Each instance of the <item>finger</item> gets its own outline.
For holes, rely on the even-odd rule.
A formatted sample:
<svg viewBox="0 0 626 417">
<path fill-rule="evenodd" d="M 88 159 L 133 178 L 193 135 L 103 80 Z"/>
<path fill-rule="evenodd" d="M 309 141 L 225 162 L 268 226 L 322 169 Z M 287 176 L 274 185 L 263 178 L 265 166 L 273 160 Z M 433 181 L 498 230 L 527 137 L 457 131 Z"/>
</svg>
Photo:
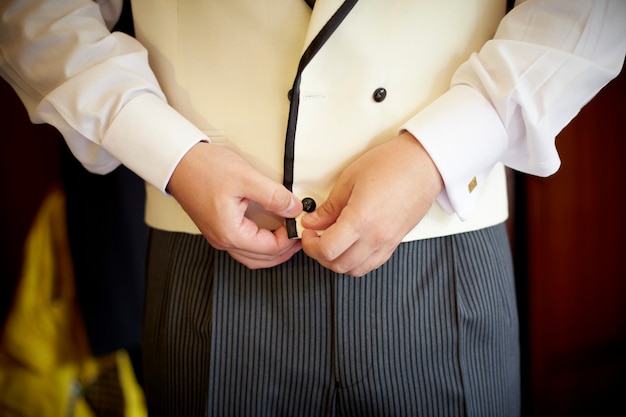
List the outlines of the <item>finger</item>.
<svg viewBox="0 0 626 417">
<path fill-rule="evenodd" d="M 394 250 L 384 249 L 376 250 L 372 250 L 371 246 L 365 244 L 359 241 L 357 242 L 337 257 L 331 260 L 321 257 L 315 258 L 316 255 L 311 256 L 308 251 L 314 251 L 305 240 L 303 235 L 303 247 L 304 251 L 319 262 L 323 266 L 337 273 L 350 275 L 356 277 L 360 277 L 376 269 L 389 260 Z M 312 236 L 306 236 L 311 239 L 316 239 Z M 306 234 L 314 233 L 309 230 Z"/>
<path fill-rule="evenodd" d="M 276 246 L 271 247 L 269 251 L 259 251 L 258 247 L 255 247 L 254 250 L 247 250 L 240 248 L 235 248 L 228 250 L 231 256 L 250 268 L 254 269 L 271 267 L 279 264 L 289 259 L 301 249 L 301 242 L 298 240 L 289 239 L 284 226 L 274 232 L 274 237 Z"/>
<path fill-rule="evenodd" d="M 239 250 L 233 251 L 228 251 L 232 257 L 249 268 L 252 269 L 268 268 L 276 266 L 285 262 L 301 249 L 301 245 L 297 242 L 285 252 L 281 253 L 280 255 L 268 257 L 260 257 L 256 254 L 243 253 Z"/>
<path fill-rule="evenodd" d="M 259 245 L 253 243 L 249 245 L 241 244 L 236 247 L 231 248 L 230 250 L 248 254 L 251 258 L 262 259 L 278 256 L 287 251 L 292 247 L 300 244 L 299 240 L 289 238 L 285 227 L 282 226 L 274 232 L 264 229 L 259 229 L 258 236 L 263 236 L 263 239 L 268 239 L 265 245 Z M 250 240 L 258 237 L 256 236 L 249 239 Z"/>
<path fill-rule="evenodd" d="M 253 221 L 243 216 L 239 225 L 232 232 L 229 236 L 231 240 L 219 249 L 228 250 L 238 249 L 244 252 L 254 253 L 260 255 L 271 255 L 279 253 L 283 247 L 292 246 L 293 242 L 288 237 L 284 226 L 282 226 L 274 232 L 267 229 L 261 228 Z"/>
<path fill-rule="evenodd" d="M 321 236 L 311 230 L 304 230 L 301 237 L 302 247 L 306 254 L 317 261 L 324 266 L 329 268 L 336 272 L 343 273 L 348 271 L 357 264 L 343 254 L 349 250 L 359 241 L 359 235 L 353 228 L 343 227 L 339 222 L 327 229 Z"/>
<path fill-rule="evenodd" d="M 347 273 L 348 274 L 355 277 L 361 277 L 373 271 L 378 268 L 382 265 L 387 262 L 393 253 L 393 251 L 390 252 L 386 251 L 377 251 L 372 254 L 366 257 L 364 261 L 360 264 L 350 269 Z"/>
</svg>

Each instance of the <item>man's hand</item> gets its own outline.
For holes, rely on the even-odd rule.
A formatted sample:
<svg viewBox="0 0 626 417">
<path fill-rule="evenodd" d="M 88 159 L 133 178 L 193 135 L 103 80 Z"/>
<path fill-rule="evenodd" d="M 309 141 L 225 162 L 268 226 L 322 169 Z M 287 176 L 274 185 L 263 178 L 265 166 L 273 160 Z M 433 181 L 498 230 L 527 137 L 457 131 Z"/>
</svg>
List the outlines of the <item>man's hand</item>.
<svg viewBox="0 0 626 417">
<path fill-rule="evenodd" d="M 300 241 L 288 239 L 284 225 L 274 232 L 260 228 L 252 221 L 244 216 L 250 202 L 253 201 L 272 213 L 285 218 L 293 218 L 302 212 L 302 205 L 298 199 L 283 186 L 262 175 L 237 154 L 223 147 L 202 142 L 195 145 L 182 159 L 173 174 L 168 185 L 168 190 L 182 206 L 206 238 L 215 248 L 228 251 L 233 257 L 250 268 L 268 268 L 284 262 L 301 248 Z"/>
<path fill-rule="evenodd" d="M 420 143 L 410 133 L 406 132 L 390 141 L 370 150 L 345 169 L 326 201 L 315 212 L 304 215 L 301 224 L 307 229 L 302 234 L 303 249 L 308 255 L 335 272 L 361 276 L 377 268 L 388 260 L 405 235 L 416 226 L 430 208 L 443 187 L 442 179 L 436 167 Z M 320 236 L 313 230 L 325 230 Z"/>
</svg>

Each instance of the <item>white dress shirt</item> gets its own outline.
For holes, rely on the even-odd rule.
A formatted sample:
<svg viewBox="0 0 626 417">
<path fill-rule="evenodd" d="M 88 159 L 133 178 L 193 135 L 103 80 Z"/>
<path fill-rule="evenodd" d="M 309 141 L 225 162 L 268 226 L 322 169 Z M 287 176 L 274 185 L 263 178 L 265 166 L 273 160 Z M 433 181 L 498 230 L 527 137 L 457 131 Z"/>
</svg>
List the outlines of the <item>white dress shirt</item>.
<svg viewBox="0 0 626 417">
<path fill-rule="evenodd" d="M 529 0 L 522 1 L 503 19 L 495 36 L 458 69 L 447 92 L 408 121 L 404 127 L 420 140 L 435 162 L 444 180 L 445 190 L 438 200 L 445 209 L 463 219 L 471 217 L 476 197 L 467 191 L 473 182 L 481 182 L 498 162 L 520 171 L 543 176 L 553 174 L 560 165 L 554 137 L 599 90 L 621 71 L 626 50 L 626 0 Z M 5 0 L 0 6 L 0 75 L 10 83 L 24 103 L 33 122 L 51 124 L 61 131 L 75 155 L 91 172 L 108 173 L 122 163 L 163 192 L 175 167 L 188 149 L 200 140 L 209 140 L 204 133 L 170 107 L 149 65 L 145 48 L 136 40 L 123 34 L 108 32 L 119 14 L 122 1 L 60 0 Z M 134 116 L 121 119 L 144 126 L 142 134 L 122 138 L 109 137 L 109 128 L 115 119 L 130 111 Z"/>
</svg>

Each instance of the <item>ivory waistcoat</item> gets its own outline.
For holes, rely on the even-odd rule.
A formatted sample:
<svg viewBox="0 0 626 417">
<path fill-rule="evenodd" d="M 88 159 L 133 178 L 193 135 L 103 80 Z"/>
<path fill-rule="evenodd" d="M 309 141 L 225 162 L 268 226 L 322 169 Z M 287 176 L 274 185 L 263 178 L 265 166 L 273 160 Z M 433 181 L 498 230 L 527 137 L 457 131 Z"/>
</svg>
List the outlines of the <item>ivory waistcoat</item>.
<svg viewBox="0 0 626 417">
<path fill-rule="evenodd" d="M 320 203 L 324 201 L 341 171 L 366 150 L 396 136 L 401 125 L 449 88 L 449 82 L 456 68 L 493 36 L 506 7 L 504 0 L 440 0 L 364 0 L 357 3 L 328 38 L 301 74 L 293 155 L 293 192 L 301 198 L 310 197 Z M 151 64 L 171 105 L 208 135 L 212 143 L 234 149 L 262 173 L 279 182 L 283 181 L 286 131 L 290 113 L 290 94 L 302 55 L 343 2 L 335 0 L 318 0 L 312 12 L 303 0 L 133 0 L 136 36 L 149 50 Z M 508 214 L 505 171 L 498 164 L 483 185 L 474 216 L 464 223 L 435 203 L 420 224 L 405 237 L 405 241 L 464 232 L 490 226 L 505 220 Z M 150 226 L 164 230 L 200 233 L 173 198 L 149 186 L 146 219 Z M 263 227 L 274 228 L 283 222 L 253 205 L 247 214 Z M 388 93 L 383 101 L 374 100 L 373 93 L 382 87 Z"/>
</svg>

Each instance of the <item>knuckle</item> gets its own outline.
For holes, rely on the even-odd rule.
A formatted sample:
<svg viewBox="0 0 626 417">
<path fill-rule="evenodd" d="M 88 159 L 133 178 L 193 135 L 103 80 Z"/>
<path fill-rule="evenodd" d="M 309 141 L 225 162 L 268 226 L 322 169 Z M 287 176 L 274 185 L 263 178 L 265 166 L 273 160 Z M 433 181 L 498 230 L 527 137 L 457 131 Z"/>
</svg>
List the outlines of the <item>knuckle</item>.
<svg viewBox="0 0 626 417">
<path fill-rule="evenodd" d="M 332 270 L 337 273 L 340 274 L 349 274 L 350 269 L 348 266 L 341 263 L 334 263 L 333 266 Z"/>
<path fill-rule="evenodd" d="M 348 272 L 347 273 L 353 277 L 356 278 L 360 278 L 364 276 L 368 273 L 372 271 L 377 268 L 377 267 L 378 266 L 367 263 L 368 264 L 363 264 L 358 267 L 353 269 Z"/>
<path fill-rule="evenodd" d="M 349 275 L 355 278 L 362 278 L 368 272 L 364 271 L 358 270 L 355 270 L 348 272 Z"/>
<path fill-rule="evenodd" d="M 328 262 L 332 262 L 336 264 L 339 264 L 336 262 L 334 262 L 338 256 L 333 246 L 329 245 L 321 245 L 319 249 L 319 252 L 320 256 L 324 261 Z"/>
<path fill-rule="evenodd" d="M 378 248 L 385 246 L 386 246 L 391 242 L 395 240 L 395 236 L 390 229 L 386 229 L 384 228 L 380 230 L 379 230 L 374 241 L 374 246 Z"/>
</svg>

